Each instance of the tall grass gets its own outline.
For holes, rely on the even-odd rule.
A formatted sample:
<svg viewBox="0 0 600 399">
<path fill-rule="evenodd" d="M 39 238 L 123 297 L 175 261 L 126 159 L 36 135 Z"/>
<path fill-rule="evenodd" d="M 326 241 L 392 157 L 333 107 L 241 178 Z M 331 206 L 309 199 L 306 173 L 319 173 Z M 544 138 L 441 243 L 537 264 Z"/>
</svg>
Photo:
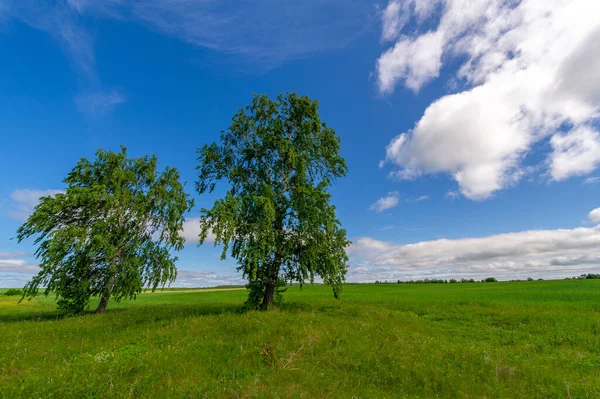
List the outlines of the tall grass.
<svg viewBox="0 0 600 399">
<path fill-rule="evenodd" d="M 341 301 L 334 300 L 328 287 L 314 286 L 288 288 L 281 309 L 266 313 L 241 311 L 246 295 L 244 290 L 194 292 L 176 291 L 140 295 L 137 300 L 111 303 L 105 315 L 90 315 L 74 318 L 59 318 L 50 297 L 17 304 L 17 297 L 0 296 L 0 396 L 5 398 L 56 397 L 156 397 L 232 397 L 453 398 L 457 397 L 554 398 L 600 398 L 600 281 L 572 280 L 492 284 L 346 285 Z"/>
</svg>

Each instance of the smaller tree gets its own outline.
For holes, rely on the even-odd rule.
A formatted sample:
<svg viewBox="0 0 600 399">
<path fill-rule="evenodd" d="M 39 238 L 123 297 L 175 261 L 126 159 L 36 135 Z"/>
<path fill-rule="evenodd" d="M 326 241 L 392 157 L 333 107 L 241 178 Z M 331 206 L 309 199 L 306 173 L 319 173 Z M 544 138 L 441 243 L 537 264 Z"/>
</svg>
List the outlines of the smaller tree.
<svg viewBox="0 0 600 399">
<path fill-rule="evenodd" d="M 157 171 L 157 156 L 134 158 L 127 158 L 125 146 L 120 153 L 98 150 L 96 160 L 81 159 L 63 182 L 67 185 L 65 193 L 41 198 L 33 213 L 18 231 L 18 242 L 34 235 L 38 247 L 35 253 L 40 260 L 41 271 L 25 286 L 23 298 L 37 295 L 39 287 L 46 287 L 44 295 L 55 294 L 59 308 L 70 313 L 79 313 L 84 310 L 92 296 L 101 296 L 96 313 L 103 313 L 110 299 L 134 298 L 146 287 L 156 288 L 173 281 L 176 277 L 175 258 L 169 251 L 182 249 L 185 240 L 181 235 L 185 213 L 191 209 L 193 202 L 184 191 L 178 171 L 167 166 L 163 172 Z"/>
</svg>

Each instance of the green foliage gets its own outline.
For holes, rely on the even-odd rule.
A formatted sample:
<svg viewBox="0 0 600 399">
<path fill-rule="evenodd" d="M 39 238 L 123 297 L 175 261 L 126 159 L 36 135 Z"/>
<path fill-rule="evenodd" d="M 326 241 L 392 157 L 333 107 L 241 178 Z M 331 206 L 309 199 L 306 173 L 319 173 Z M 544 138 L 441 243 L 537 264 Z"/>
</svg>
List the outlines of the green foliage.
<svg viewBox="0 0 600 399">
<path fill-rule="evenodd" d="M 11 288 L 4 292 L 3 295 L 8 296 L 21 296 L 23 295 L 23 291 L 21 289 Z"/>
<path fill-rule="evenodd" d="M 579 279 L 586 279 L 590 280 L 591 279 L 600 279 L 600 274 L 597 274 L 589 273 L 587 274 L 582 274 L 576 278 Z"/>
<path fill-rule="evenodd" d="M 41 296 L 18 305 L 14 297 L 0 297 L 0 397 L 13 399 L 26 398 L 328 398 L 600 398 L 599 350 L 600 324 L 598 314 L 600 299 L 600 280 L 582 280 L 481 284 L 347 284 L 341 301 L 332 299 L 329 286 L 288 286 L 284 302 L 276 312 L 239 312 L 247 291 L 162 291 L 154 294 L 142 293 L 135 302 L 126 300 L 110 305 L 119 310 L 100 317 L 58 318 L 52 299 Z"/>
<path fill-rule="evenodd" d="M 38 248 L 35 255 L 40 259 L 41 271 L 25 286 L 24 297 L 34 297 L 40 286 L 46 287 L 44 295 L 55 294 L 59 308 L 68 313 L 82 313 L 93 296 L 101 296 L 103 300 L 96 311 L 102 312 L 111 296 L 118 301 L 123 298 L 134 298 L 145 287 L 156 288 L 174 280 L 176 276 L 175 259 L 169 252 L 183 248 L 184 240 L 180 235 L 185 214 L 193 205 L 184 191 L 177 169 L 167 167 L 161 173 L 157 169 L 157 156 L 134 158 L 127 158 L 126 150 L 123 146 L 120 153 L 98 150 L 97 157 L 93 162 L 81 158 L 65 179 L 66 192 L 42 198 L 27 221 L 18 230 L 19 242 L 33 235 Z"/>
<path fill-rule="evenodd" d="M 265 309 L 273 303 L 278 278 L 302 283 L 319 275 L 327 285 L 333 286 L 334 297 L 339 297 L 347 269 L 347 257 L 345 249 L 349 242 L 330 202 L 329 186 L 337 178 L 345 175 L 347 171 L 346 163 L 339 153 L 340 141 L 334 130 L 320 120 L 317 101 L 291 93 L 271 101 L 266 95 L 256 95 L 250 105 L 236 113 L 228 130 L 222 132 L 220 143 L 205 145 L 198 150 L 199 176 L 196 187 L 199 194 L 213 191 L 218 181 L 224 180 L 230 185 L 225 197 L 216 201 L 211 209 L 201 209 L 201 244 L 211 231 L 215 237 L 215 245 L 223 244 L 222 259 L 229 250 L 238 263 L 238 268 L 248 280 L 249 295 L 247 307 Z"/>
<path fill-rule="evenodd" d="M 493 282 L 497 282 L 497 279 L 493 277 L 487 277 L 489 278 L 485 278 L 483 281 L 487 283 Z"/>
</svg>

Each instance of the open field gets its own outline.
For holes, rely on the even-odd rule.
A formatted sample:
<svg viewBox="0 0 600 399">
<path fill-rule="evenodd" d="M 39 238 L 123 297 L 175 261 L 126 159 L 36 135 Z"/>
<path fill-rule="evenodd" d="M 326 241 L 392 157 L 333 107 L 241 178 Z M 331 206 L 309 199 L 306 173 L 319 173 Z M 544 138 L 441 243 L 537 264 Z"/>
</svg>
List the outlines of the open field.
<svg viewBox="0 0 600 399">
<path fill-rule="evenodd" d="M 293 287 L 287 290 L 282 308 L 271 312 L 240 312 L 246 293 L 242 290 L 188 292 L 180 291 L 140 295 L 137 300 L 110 304 L 106 314 L 58 319 L 52 301 L 44 297 L 17 305 L 18 297 L 0 296 L 0 398 L 59 397 L 119 397 L 229 397 L 456 398 L 600 398 L 600 281 L 594 280 L 475 284 L 347 285 L 340 301 L 333 300 L 330 289 L 321 286 Z"/>
</svg>

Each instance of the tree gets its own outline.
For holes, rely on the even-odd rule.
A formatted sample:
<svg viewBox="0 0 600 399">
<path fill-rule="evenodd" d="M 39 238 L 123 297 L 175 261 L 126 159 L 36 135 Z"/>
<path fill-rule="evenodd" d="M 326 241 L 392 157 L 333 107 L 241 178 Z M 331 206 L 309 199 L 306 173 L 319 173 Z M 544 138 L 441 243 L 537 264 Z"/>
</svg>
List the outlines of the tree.
<svg viewBox="0 0 600 399">
<path fill-rule="evenodd" d="M 184 239 L 180 234 L 184 220 L 184 214 L 194 205 L 184 190 L 177 169 L 167 167 L 161 172 L 157 171 L 157 157 L 126 158 L 126 147 L 121 147 L 121 153 L 98 151 L 93 162 L 81 158 L 63 182 L 67 185 L 66 192 L 52 196 L 42 197 L 29 218 L 18 230 L 18 241 L 34 235 L 38 247 L 35 253 L 40 260 L 41 271 L 25 286 L 23 298 L 37 296 L 39 287 L 46 287 L 44 294 L 56 293 L 58 308 L 70 313 L 79 313 L 84 310 L 92 296 L 102 296 L 95 313 L 103 313 L 111 296 L 115 299 L 134 298 L 146 287 L 156 288 L 174 280 L 176 276 L 175 258 L 169 251 L 183 248 Z"/>
<path fill-rule="evenodd" d="M 199 194 L 213 191 L 217 182 L 224 180 L 230 185 L 224 197 L 215 201 L 212 209 L 201 209 L 201 245 L 210 231 L 214 234 L 216 244 L 223 244 L 222 260 L 229 250 L 238 263 L 238 268 L 248 280 L 249 296 L 248 307 L 266 309 L 272 305 L 279 277 L 302 284 L 307 280 L 313 282 L 315 276 L 320 276 L 326 284 L 332 286 L 335 298 L 339 298 L 347 269 L 347 257 L 345 249 L 349 242 L 331 203 L 328 188 L 336 178 L 344 176 L 347 172 L 346 163 L 339 153 L 340 140 L 333 130 L 320 120 L 317 101 L 291 93 L 273 100 L 264 95 L 255 95 L 251 104 L 235 114 L 229 129 L 221 133 L 221 143 L 207 144 L 198 150 L 199 176 L 196 187 Z"/>
</svg>

